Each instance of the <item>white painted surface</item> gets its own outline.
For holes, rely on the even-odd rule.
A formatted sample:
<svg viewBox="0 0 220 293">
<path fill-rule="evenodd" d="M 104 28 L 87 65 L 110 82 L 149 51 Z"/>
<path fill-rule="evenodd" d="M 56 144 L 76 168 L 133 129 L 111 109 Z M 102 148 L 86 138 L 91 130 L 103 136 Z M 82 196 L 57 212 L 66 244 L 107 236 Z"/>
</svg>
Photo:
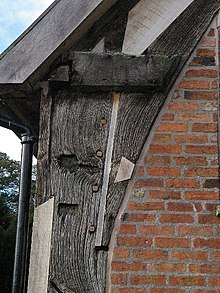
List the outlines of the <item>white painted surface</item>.
<svg viewBox="0 0 220 293">
<path fill-rule="evenodd" d="M 131 178 L 134 168 L 134 163 L 133 163 L 124 157 L 122 157 L 119 167 L 117 175 L 115 181 L 115 183 L 123 181 L 128 180 Z"/>
<path fill-rule="evenodd" d="M 194 0 L 141 0 L 129 13 L 128 22 L 125 35 L 123 46 L 123 52 L 129 54 L 140 54 L 162 33 Z"/>
<path fill-rule="evenodd" d="M 52 226 L 54 206 L 54 199 L 52 198 L 43 204 L 39 206 L 35 209 L 34 218 L 33 229 L 32 242 L 30 262 L 29 276 L 28 285 L 28 293 L 47 293 L 48 285 L 49 266 L 51 247 L 51 242 Z"/>
<path fill-rule="evenodd" d="M 118 111 L 119 107 L 120 98 L 120 94 L 118 93 L 113 93 L 113 106 L 112 110 L 111 121 L 109 131 L 106 154 L 105 158 L 105 162 L 103 178 L 103 182 L 101 194 L 100 205 L 98 219 L 96 237 L 95 246 L 97 247 L 101 246 L 102 242 L 103 229 L 104 219 L 106 207 L 106 202 L 110 175 L 112 159 L 114 142 L 116 128 Z"/>
</svg>

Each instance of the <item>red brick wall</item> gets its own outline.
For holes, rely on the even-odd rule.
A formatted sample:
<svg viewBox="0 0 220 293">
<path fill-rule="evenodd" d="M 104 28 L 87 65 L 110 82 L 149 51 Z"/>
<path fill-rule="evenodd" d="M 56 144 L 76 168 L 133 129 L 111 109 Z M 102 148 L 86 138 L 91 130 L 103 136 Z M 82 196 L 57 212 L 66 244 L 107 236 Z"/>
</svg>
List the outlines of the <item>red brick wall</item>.
<svg viewBox="0 0 220 293">
<path fill-rule="evenodd" d="M 147 293 L 186 292 L 195 293 L 220 292 L 220 218 L 215 216 L 215 210 L 219 202 L 217 127 L 218 81 L 217 30 L 212 27 L 206 33 L 185 67 L 152 130 L 144 149 L 137 169 L 133 177 L 134 186 L 130 189 L 127 204 L 117 224 L 119 228 L 115 228 L 116 236 L 112 241 L 113 252 L 110 272 L 111 282 L 110 293 Z"/>
</svg>

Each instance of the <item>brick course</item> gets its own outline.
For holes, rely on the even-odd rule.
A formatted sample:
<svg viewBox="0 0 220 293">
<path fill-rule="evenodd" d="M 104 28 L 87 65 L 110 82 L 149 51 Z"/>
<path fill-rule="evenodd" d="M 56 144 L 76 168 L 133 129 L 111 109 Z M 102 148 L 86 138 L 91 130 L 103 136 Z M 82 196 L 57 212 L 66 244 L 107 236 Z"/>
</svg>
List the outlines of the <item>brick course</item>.
<svg viewBox="0 0 220 293">
<path fill-rule="evenodd" d="M 134 185 L 131 191 L 130 198 L 122 216 L 115 240 L 111 268 L 111 293 L 173 293 L 197 293 L 220 292 L 220 227 L 219 229 L 220 219 L 215 216 L 215 210 L 219 202 L 219 181 L 218 176 L 219 170 L 217 138 L 217 108 L 218 88 L 217 35 L 215 27 L 211 27 L 204 36 L 185 67 L 156 122 L 151 135 L 144 148 L 144 155 L 134 176 Z"/>
</svg>

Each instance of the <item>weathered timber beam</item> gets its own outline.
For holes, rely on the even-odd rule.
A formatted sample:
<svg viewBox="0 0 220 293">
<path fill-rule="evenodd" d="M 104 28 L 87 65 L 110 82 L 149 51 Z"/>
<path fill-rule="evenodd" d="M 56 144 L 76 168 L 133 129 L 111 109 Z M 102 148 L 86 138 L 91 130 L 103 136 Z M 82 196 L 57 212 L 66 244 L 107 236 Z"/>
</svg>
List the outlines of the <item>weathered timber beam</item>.
<svg viewBox="0 0 220 293">
<path fill-rule="evenodd" d="M 155 55 L 147 56 L 141 55 L 137 56 L 118 53 L 117 54 L 78 52 L 70 54 L 69 58 L 71 62 L 70 69 L 70 80 L 69 80 L 71 88 L 75 91 L 86 92 L 107 92 L 111 91 L 130 92 L 160 91 L 163 90 L 171 76 L 178 66 L 180 59 L 178 56 L 170 57 L 163 55 Z M 68 66 L 65 67 L 61 66 L 50 80 L 55 86 L 57 82 L 68 82 Z"/>
</svg>

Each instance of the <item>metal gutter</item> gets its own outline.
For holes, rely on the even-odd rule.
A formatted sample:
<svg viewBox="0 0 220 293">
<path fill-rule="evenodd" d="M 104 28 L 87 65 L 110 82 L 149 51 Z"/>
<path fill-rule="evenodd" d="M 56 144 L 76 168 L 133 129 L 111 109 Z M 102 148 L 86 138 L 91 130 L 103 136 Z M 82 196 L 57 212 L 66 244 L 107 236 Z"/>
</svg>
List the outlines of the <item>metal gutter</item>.
<svg viewBox="0 0 220 293">
<path fill-rule="evenodd" d="M 33 137 L 30 130 L 26 126 L 18 124 L 8 120 L 0 118 L 0 125 L 11 130 L 15 131 L 19 130 L 23 132 L 21 144 L 22 144 L 21 160 L 21 172 L 20 176 L 19 197 L 17 223 L 16 241 L 15 252 L 14 269 L 13 278 L 12 293 L 23 293 L 26 286 L 25 281 L 26 271 L 27 249 L 28 229 L 29 209 L 29 205 L 31 186 L 32 167 L 33 145 Z"/>
</svg>

